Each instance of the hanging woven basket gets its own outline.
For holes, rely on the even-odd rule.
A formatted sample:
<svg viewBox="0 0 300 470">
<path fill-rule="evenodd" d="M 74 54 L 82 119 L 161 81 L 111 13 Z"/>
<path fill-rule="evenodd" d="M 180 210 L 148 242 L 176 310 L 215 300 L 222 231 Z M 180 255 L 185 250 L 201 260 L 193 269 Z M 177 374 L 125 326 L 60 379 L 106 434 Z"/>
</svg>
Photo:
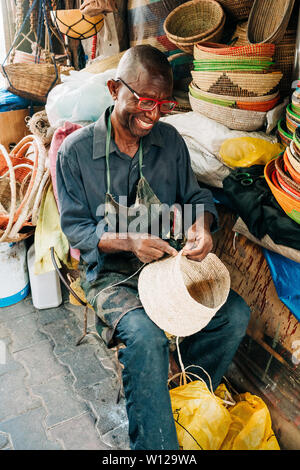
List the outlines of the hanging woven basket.
<svg viewBox="0 0 300 470">
<path fill-rule="evenodd" d="M 38 102 L 45 103 L 49 92 L 59 80 L 59 72 L 54 55 L 51 36 L 52 32 L 48 21 L 50 4 L 47 0 L 31 0 L 29 4 L 29 8 L 24 19 L 20 19 L 19 23 L 23 20 L 22 24 L 16 34 L 12 45 L 1 67 L 1 72 L 5 79 L 7 89 L 17 95 Z M 35 54 L 28 58 L 29 54 L 24 53 L 20 48 L 24 41 L 27 41 L 31 47 L 35 45 Z M 39 20 L 38 25 L 32 20 L 34 13 L 38 14 Z M 30 27 L 29 32 L 25 33 L 28 23 L 30 19 Z M 22 62 L 16 62 L 16 54 L 21 58 Z M 65 44 L 61 35 L 60 35 L 61 44 Z M 24 61 L 24 54 L 26 58 Z"/>
<path fill-rule="evenodd" d="M 6 86 L 8 90 L 17 95 L 27 99 L 40 102 L 45 104 L 47 95 L 52 88 L 59 80 L 58 69 L 52 64 L 35 64 L 17 63 L 15 64 L 10 64 L 2 67 L 2 73 L 6 81 Z"/>
<path fill-rule="evenodd" d="M 61 33 L 71 38 L 81 40 L 89 38 L 95 35 L 103 28 L 104 24 L 104 15 L 102 14 L 92 17 L 85 15 L 83 15 L 79 9 L 69 9 L 67 10 L 55 10 L 51 11 L 51 17 L 53 22 L 59 29 Z"/>
</svg>

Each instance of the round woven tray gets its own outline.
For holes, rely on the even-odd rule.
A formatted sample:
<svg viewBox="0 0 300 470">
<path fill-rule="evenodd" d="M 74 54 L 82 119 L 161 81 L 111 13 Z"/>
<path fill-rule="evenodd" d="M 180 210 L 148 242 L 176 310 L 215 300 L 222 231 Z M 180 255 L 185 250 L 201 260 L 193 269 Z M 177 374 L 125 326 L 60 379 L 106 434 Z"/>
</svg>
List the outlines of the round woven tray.
<svg viewBox="0 0 300 470">
<path fill-rule="evenodd" d="M 230 108 L 202 101 L 195 98 L 189 94 L 190 103 L 193 111 L 198 112 L 226 126 L 231 129 L 237 130 L 252 131 L 259 130 L 264 126 L 266 118 L 266 113 L 264 112 L 250 111 Z"/>
<path fill-rule="evenodd" d="M 227 72 L 201 72 L 191 71 L 192 76 L 195 83 L 200 89 L 214 93 L 233 96 L 260 96 L 275 92 L 279 82 L 282 77 L 282 72 L 261 73 Z"/>
</svg>

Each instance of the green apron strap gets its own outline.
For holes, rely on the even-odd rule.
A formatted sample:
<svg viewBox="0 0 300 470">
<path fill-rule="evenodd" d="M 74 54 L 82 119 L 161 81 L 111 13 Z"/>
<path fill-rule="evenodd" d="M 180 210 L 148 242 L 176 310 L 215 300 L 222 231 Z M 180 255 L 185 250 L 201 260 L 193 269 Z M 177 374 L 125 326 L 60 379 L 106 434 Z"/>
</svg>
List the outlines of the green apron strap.
<svg viewBox="0 0 300 470">
<path fill-rule="evenodd" d="M 143 178 L 144 176 L 142 171 L 143 157 L 142 141 L 142 137 L 140 140 L 139 151 L 139 163 L 140 177 Z"/>
<path fill-rule="evenodd" d="M 110 144 L 111 136 L 111 110 L 108 119 L 107 127 L 106 142 L 106 166 L 107 186 L 107 193 L 110 194 L 110 178 L 109 159 Z"/>
</svg>

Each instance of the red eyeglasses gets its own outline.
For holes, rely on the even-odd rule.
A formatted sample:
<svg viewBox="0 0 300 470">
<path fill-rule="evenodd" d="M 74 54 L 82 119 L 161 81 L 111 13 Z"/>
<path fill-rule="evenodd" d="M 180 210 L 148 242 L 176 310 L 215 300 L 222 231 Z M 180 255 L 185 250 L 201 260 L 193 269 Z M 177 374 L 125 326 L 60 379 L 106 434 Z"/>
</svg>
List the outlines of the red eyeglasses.
<svg viewBox="0 0 300 470">
<path fill-rule="evenodd" d="M 163 113 L 168 113 L 172 111 L 178 103 L 176 101 L 170 100 L 158 100 L 149 98 L 141 97 L 121 78 L 120 77 L 115 80 L 117 81 L 121 81 L 131 92 L 138 100 L 138 108 L 143 111 L 152 111 L 157 106 L 159 106 L 160 111 Z"/>
</svg>

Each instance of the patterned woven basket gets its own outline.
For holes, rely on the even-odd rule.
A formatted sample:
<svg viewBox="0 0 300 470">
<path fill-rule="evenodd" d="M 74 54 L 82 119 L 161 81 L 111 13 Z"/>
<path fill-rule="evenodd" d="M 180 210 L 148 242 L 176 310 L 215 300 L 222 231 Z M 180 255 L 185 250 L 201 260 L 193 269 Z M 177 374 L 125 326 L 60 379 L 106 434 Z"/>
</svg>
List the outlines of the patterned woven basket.
<svg viewBox="0 0 300 470">
<path fill-rule="evenodd" d="M 247 33 L 247 39 L 249 43 L 279 43 L 282 39 L 286 31 L 293 9 L 295 0 L 255 0 L 250 13 L 248 22 Z"/>
<path fill-rule="evenodd" d="M 280 98 L 278 92 L 271 95 L 267 95 L 262 97 L 249 98 L 239 97 L 234 97 L 223 95 L 219 95 L 201 90 L 197 87 L 192 82 L 189 87 L 189 91 L 192 96 L 197 99 L 218 104 L 222 106 L 226 106 L 245 110 L 266 112 L 271 109 L 276 105 Z"/>
<path fill-rule="evenodd" d="M 282 72 L 260 73 L 230 72 L 200 72 L 192 71 L 191 74 L 196 85 L 202 90 L 222 95 L 237 96 L 259 96 L 274 93 L 282 76 Z"/>
<path fill-rule="evenodd" d="M 254 0 L 219 0 L 219 2 L 225 10 L 226 14 L 228 13 L 234 20 L 239 21 L 248 18 L 249 15 L 252 7 L 253 3 Z"/>
<path fill-rule="evenodd" d="M 198 112 L 226 126 L 230 129 L 248 131 L 253 131 L 261 129 L 264 125 L 266 120 L 266 113 L 264 112 L 251 111 L 231 108 L 215 104 L 202 101 L 195 98 L 189 94 L 190 103 L 193 111 Z"/>
<path fill-rule="evenodd" d="M 229 47 L 222 44 L 215 43 L 209 42 L 203 42 L 194 46 L 194 58 L 197 60 L 213 58 L 216 60 L 219 58 L 225 57 L 234 59 L 236 57 L 258 58 L 258 57 L 271 59 L 274 55 L 275 51 L 275 44 L 257 44 L 233 47 Z"/>
</svg>

